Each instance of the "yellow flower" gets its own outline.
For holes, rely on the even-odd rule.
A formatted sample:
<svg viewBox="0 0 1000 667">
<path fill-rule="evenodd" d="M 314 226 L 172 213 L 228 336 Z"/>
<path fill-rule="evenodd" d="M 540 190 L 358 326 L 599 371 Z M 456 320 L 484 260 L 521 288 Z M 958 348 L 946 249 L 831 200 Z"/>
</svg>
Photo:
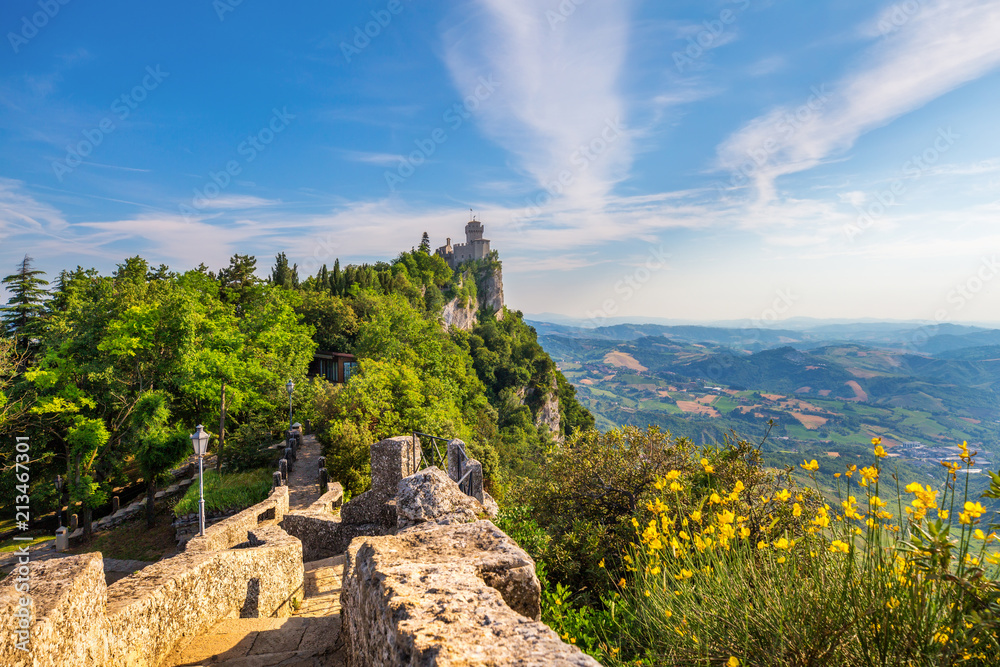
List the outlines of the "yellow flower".
<svg viewBox="0 0 1000 667">
<path fill-rule="evenodd" d="M 791 495 L 790 490 L 784 489 L 775 494 L 775 497 L 783 502 L 790 500 Z"/>
<path fill-rule="evenodd" d="M 777 561 L 780 565 L 781 564 L 785 563 L 787 559 L 786 558 L 785 556 L 782 556 L 777 559 Z"/>
<path fill-rule="evenodd" d="M 651 569 L 650 572 L 651 575 L 654 576 L 658 575 L 660 573 L 661 569 L 660 567 L 656 566 Z"/>
<path fill-rule="evenodd" d="M 871 443 L 874 446 L 878 446 L 880 445 L 882 441 L 881 437 L 876 436 L 872 438 Z"/>
<path fill-rule="evenodd" d="M 797 503 L 793 503 L 793 516 L 797 517 L 801 516 L 802 512 L 801 506 Z"/>
<path fill-rule="evenodd" d="M 763 550 L 767 548 L 767 542 L 762 540 L 758 542 L 757 547 L 759 550 Z"/>
<path fill-rule="evenodd" d="M 602 557 L 602 559 L 599 564 L 600 569 L 601 568 L 605 568 L 605 561 Z"/>
<path fill-rule="evenodd" d="M 701 511 L 697 510 L 691 513 L 690 518 L 694 521 L 700 523 L 702 519 L 702 516 Z"/>
<path fill-rule="evenodd" d="M 785 550 L 789 550 L 793 544 L 788 541 L 786 537 L 783 537 L 771 543 L 777 549 Z"/>
<path fill-rule="evenodd" d="M 874 449 L 874 454 L 880 458 L 884 458 L 888 456 L 887 452 L 881 445 L 877 445 Z"/>
<path fill-rule="evenodd" d="M 750 536 L 750 532 L 751 532 L 749 528 L 745 526 L 741 526 L 743 527 L 740 527 L 740 537 L 744 539 L 746 539 Z"/>
<path fill-rule="evenodd" d="M 720 497 L 718 493 L 712 493 L 710 497 L 710 503 L 715 504 L 720 504 L 723 502 L 721 497 Z"/>
<path fill-rule="evenodd" d="M 681 476 L 681 472 L 677 470 L 673 470 L 667 473 L 666 478 L 668 481 L 672 481 L 676 480 Z"/>
<path fill-rule="evenodd" d="M 658 491 L 662 491 L 665 486 L 665 484 L 663 480 L 658 479 L 654 482 L 654 486 Z"/>
<path fill-rule="evenodd" d="M 986 511 L 984 507 L 978 502 L 974 503 L 968 501 L 964 503 L 964 509 L 967 514 L 973 518 L 978 518 Z"/>
<path fill-rule="evenodd" d="M 845 473 L 845 475 L 849 478 L 851 478 L 853 474 L 857 469 L 857 465 L 850 465 Z"/>
<path fill-rule="evenodd" d="M 700 462 L 703 468 L 706 473 L 714 473 L 714 466 L 710 465 L 708 458 L 702 458 Z"/>
<path fill-rule="evenodd" d="M 626 585 L 626 580 L 623 578 L 622 577 L 618 583 L 619 587 L 625 587 Z"/>
<path fill-rule="evenodd" d="M 730 656 L 726 663 L 726 667 L 739 667 L 740 662 L 735 656 Z"/>
<path fill-rule="evenodd" d="M 673 491 L 678 492 L 682 490 L 682 487 L 680 483 L 676 481 L 674 481 L 670 483 L 670 490 Z"/>
<path fill-rule="evenodd" d="M 731 495 L 736 495 L 742 492 L 746 488 L 741 480 L 737 480 L 734 486 L 733 491 Z"/>
<path fill-rule="evenodd" d="M 813 459 L 812 461 L 807 462 L 804 460 L 803 464 L 800 464 L 800 467 L 807 471 L 814 471 L 818 470 L 818 464 L 817 460 Z"/>
<path fill-rule="evenodd" d="M 645 596 L 648 597 L 650 596 L 650 592 L 647 588 L 645 591 Z"/>
<path fill-rule="evenodd" d="M 830 546 L 830 551 L 836 552 L 839 551 L 844 553 L 848 553 L 850 548 L 849 544 L 839 540 L 834 540 Z"/>
</svg>

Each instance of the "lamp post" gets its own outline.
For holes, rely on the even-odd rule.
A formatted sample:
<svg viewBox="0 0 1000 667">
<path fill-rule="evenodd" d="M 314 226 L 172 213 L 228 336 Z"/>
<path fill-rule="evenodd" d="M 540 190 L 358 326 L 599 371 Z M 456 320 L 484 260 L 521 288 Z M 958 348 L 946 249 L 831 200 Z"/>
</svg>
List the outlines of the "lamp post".
<svg viewBox="0 0 1000 667">
<path fill-rule="evenodd" d="M 57 490 L 57 507 L 58 529 L 62 528 L 61 518 L 62 506 L 62 492 L 64 485 L 64 481 L 61 475 L 57 475 L 55 482 L 55 486 Z"/>
<path fill-rule="evenodd" d="M 198 458 L 199 464 L 199 484 L 200 490 L 199 513 L 200 536 L 204 536 L 205 532 L 205 507 L 203 477 L 203 459 L 207 450 L 207 446 L 209 438 L 209 434 L 204 431 L 203 425 L 197 425 L 195 433 L 190 436 L 195 454 Z"/>
<path fill-rule="evenodd" d="M 289 397 L 289 430 L 291 430 L 293 425 L 292 422 L 292 396 L 295 385 L 291 379 L 289 379 L 285 386 Z"/>
</svg>

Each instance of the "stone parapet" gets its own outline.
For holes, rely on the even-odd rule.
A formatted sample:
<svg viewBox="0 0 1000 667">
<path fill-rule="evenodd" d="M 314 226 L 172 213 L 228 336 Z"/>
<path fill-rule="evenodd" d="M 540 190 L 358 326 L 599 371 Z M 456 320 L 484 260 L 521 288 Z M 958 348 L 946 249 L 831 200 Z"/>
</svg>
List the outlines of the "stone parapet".
<svg viewBox="0 0 1000 667">
<path fill-rule="evenodd" d="M 280 523 L 288 510 L 289 491 L 287 487 L 278 487 L 272 491 L 269 497 L 263 501 L 207 528 L 204 536 L 197 536 L 189 540 L 186 546 L 186 551 L 193 552 L 222 550 L 231 548 L 245 541 L 249 530 L 261 525 L 275 525 Z"/>
<path fill-rule="evenodd" d="M 28 564 L 31 588 L 28 596 L 18 590 L 18 569 L 0 583 L 0 664 L 21 667 L 156 667 L 179 642 L 203 632 L 223 618 L 289 616 L 293 598 L 303 598 L 302 544 L 276 525 L 287 511 L 287 489 L 281 489 L 259 504 L 206 531 L 201 541 L 177 556 L 154 563 L 107 587 L 101 553 L 71 556 Z M 16 649 L 19 601 L 30 596 L 30 653 Z"/>
<path fill-rule="evenodd" d="M 344 636 L 350 667 L 399 667 L 417 665 L 455 666 L 599 667 L 599 663 L 563 641 L 553 631 L 537 620 L 540 614 L 540 587 L 531 558 L 491 522 L 483 520 L 473 523 L 447 526 L 421 525 L 394 536 L 357 538 L 348 550 L 341 598 Z"/>
</svg>

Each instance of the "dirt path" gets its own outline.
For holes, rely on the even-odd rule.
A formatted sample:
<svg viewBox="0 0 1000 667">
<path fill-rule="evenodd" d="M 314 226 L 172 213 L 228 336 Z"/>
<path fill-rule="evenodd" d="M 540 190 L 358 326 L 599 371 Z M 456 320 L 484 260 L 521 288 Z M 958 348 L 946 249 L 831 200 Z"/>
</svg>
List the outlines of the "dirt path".
<svg viewBox="0 0 1000 667">
<path fill-rule="evenodd" d="M 318 460 L 321 455 L 321 446 L 314 435 L 305 435 L 297 453 L 297 458 L 288 477 L 289 497 L 289 510 L 305 509 L 321 496 L 318 481 Z"/>
<path fill-rule="evenodd" d="M 198 667 L 212 665 L 232 667 L 269 667 L 283 665 L 299 667 L 344 667 L 346 662 L 340 636 L 341 626 L 339 599 L 344 563 L 344 555 L 305 564 L 305 598 L 297 613 L 289 618 L 224 619 L 210 630 L 174 652 L 164 663 L 164 667 Z"/>
</svg>

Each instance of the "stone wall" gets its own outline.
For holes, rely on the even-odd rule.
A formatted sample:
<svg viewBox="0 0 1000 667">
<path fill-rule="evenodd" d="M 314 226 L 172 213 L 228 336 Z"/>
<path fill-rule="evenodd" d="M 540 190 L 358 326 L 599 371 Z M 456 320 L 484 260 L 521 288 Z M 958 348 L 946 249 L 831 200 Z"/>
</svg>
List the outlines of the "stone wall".
<svg viewBox="0 0 1000 667">
<path fill-rule="evenodd" d="M 67 665 L 86 667 L 154 667 L 181 641 L 205 631 L 223 618 L 289 616 L 293 598 L 303 598 L 302 545 L 277 525 L 288 508 L 288 487 L 279 487 L 269 499 L 207 530 L 205 538 L 196 538 L 182 554 L 150 565 L 110 586 L 106 586 L 102 556 L 98 552 L 30 564 L 31 632 L 30 654 L 15 648 L 16 612 L 22 594 L 15 590 L 16 571 L 0 583 L 0 664 L 21 667 L 60 667 Z"/>
<path fill-rule="evenodd" d="M 287 486 L 275 488 L 266 500 L 206 528 L 204 536 L 197 536 L 188 541 L 184 551 L 191 552 L 216 551 L 231 548 L 247 540 L 248 531 L 259 526 L 280 524 L 289 507 L 289 492 Z"/>
<path fill-rule="evenodd" d="M 342 521 L 339 511 L 343 496 L 342 486 L 338 483 L 330 484 L 330 490 L 305 510 L 299 510 L 285 514 L 280 526 L 289 534 L 301 540 L 304 562 L 310 562 L 343 554 L 353 539 L 361 535 L 382 535 L 389 531 L 375 524 L 346 524 Z"/>
<path fill-rule="evenodd" d="M 341 599 L 344 635 L 349 667 L 396 667 L 427 665 L 439 667 L 476 665 L 534 667 L 600 667 L 598 662 L 561 640 L 556 633 L 538 621 L 540 588 L 531 558 L 491 522 L 482 520 L 467 524 L 415 526 L 394 536 L 357 538 L 348 549 Z"/>
</svg>

